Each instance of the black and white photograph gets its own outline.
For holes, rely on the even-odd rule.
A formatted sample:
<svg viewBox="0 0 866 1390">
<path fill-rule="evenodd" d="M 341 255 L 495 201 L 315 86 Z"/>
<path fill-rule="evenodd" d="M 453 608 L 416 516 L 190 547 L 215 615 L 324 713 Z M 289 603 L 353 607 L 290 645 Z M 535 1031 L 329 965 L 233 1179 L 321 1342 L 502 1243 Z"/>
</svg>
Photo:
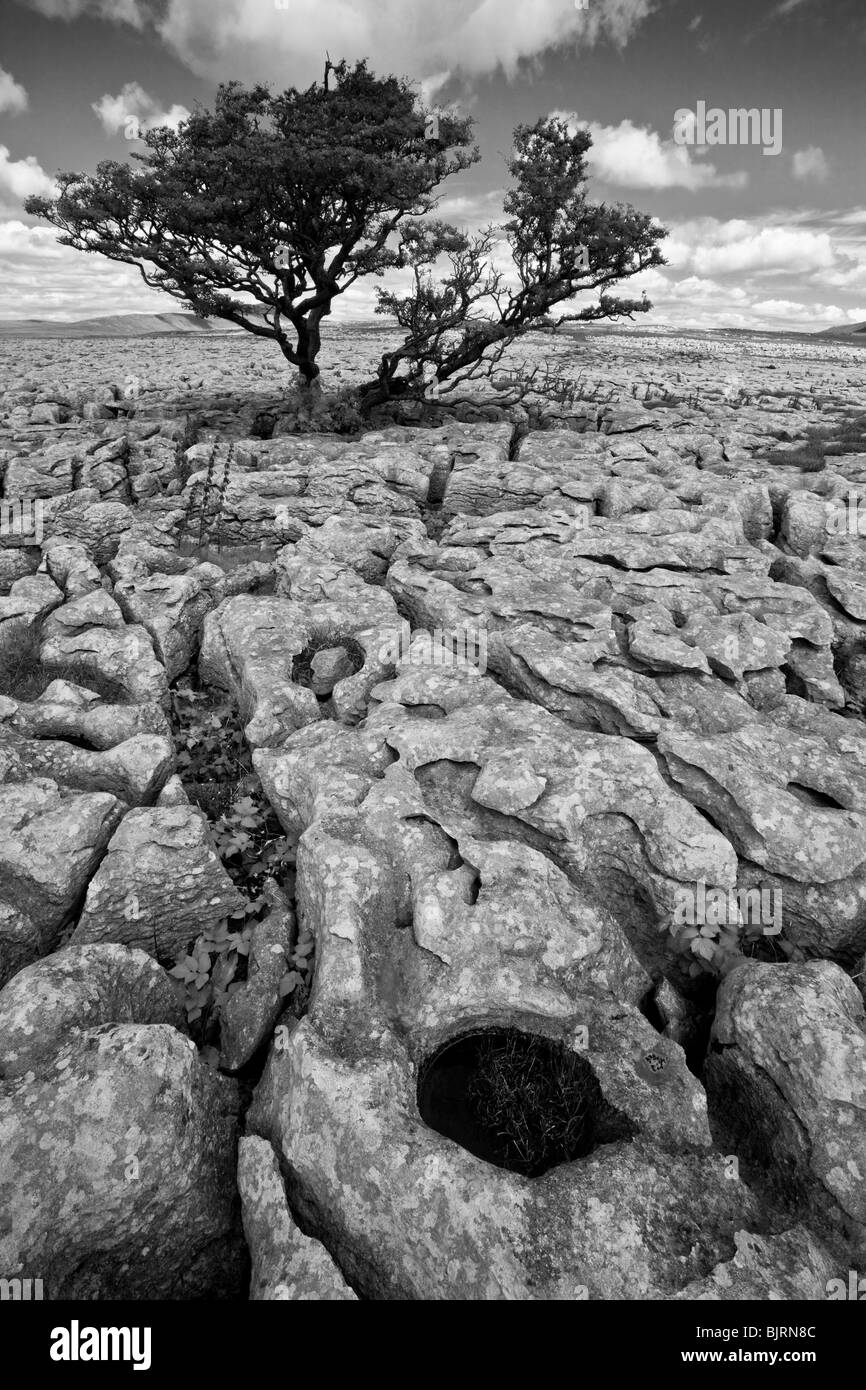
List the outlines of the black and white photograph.
<svg viewBox="0 0 866 1390">
<path fill-rule="evenodd" d="M 806 1364 L 832 1381 L 831 1356 L 861 1345 L 866 1294 L 866 5 L 863 0 L 2 0 L 0 19 L 0 1318 L 28 1372 L 93 1379 L 93 1362 L 166 1380 L 300 1371 L 295 1344 L 360 1330 L 350 1311 L 286 1314 L 250 1305 L 288 1302 L 581 1303 L 608 1373 L 719 1363 Z"/>
</svg>

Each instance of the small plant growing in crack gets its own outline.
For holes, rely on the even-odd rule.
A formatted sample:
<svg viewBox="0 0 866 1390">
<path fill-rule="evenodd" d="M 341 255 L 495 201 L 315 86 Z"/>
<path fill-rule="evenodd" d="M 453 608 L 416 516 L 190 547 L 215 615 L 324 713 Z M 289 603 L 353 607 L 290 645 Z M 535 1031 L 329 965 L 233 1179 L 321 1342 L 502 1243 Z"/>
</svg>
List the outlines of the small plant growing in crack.
<svg viewBox="0 0 866 1390">
<path fill-rule="evenodd" d="M 245 922 L 239 931 L 230 931 L 227 919 L 223 919 L 215 926 L 202 933 L 188 952 L 179 957 L 169 974 L 183 984 L 185 1009 L 192 1036 L 202 1047 L 207 1061 L 214 1067 L 219 1053 L 213 1042 L 218 1035 L 219 1013 L 227 1000 L 243 983 L 235 978 L 249 953 L 252 922 Z M 247 915 L 242 908 L 234 917 L 242 919 Z"/>
<path fill-rule="evenodd" d="M 222 524 L 226 495 L 234 457 L 234 441 L 230 441 L 223 463 L 220 479 L 216 482 L 216 463 L 217 441 L 211 443 L 204 480 L 199 480 L 192 485 L 178 535 L 178 547 L 183 543 L 188 530 L 192 530 L 197 512 L 198 521 L 197 548 L 200 553 L 207 551 L 216 532 L 217 550 L 221 550 Z"/>
<path fill-rule="evenodd" d="M 281 999 L 293 996 L 292 1002 L 296 1012 L 304 1008 L 309 995 L 312 979 L 313 962 L 315 943 L 313 935 L 304 927 L 300 932 L 296 943 L 288 958 L 288 969 L 280 980 L 279 990 Z"/>
<path fill-rule="evenodd" d="M 686 958 L 688 973 L 692 978 L 709 975 L 723 978 L 747 958 L 754 957 L 767 960 L 797 962 L 805 959 L 804 953 L 792 943 L 782 937 L 765 935 L 759 922 L 725 923 L 707 922 L 690 925 L 670 922 L 668 917 L 658 921 L 661 929 L 670 932 L 675 949 Z"/>
<path fill-rule="evenodd" d="M 250 940 L 255 923 L 269 907 L 265 886 L 270 878 L 289 899 L 294 895 L 294 848 L 279 823 L 255 773 L 237 709 L 226 696 L 197 688 L 188 676 L 172 690 L 172 720 L 178 752 L 178 769 L 191 799 L 208 815 L 216 849 L 226 870 L 247 901 L 241 909 L 202 935 L 179 957 L 170 973 L 183 984 L 185 1005 L 192 1034 L 210 1065 L 217 1066 L 220 1015 L 228 998 L 245 982 Z M 303 931 L 294 943 L 280 989 L 283 999 L 291 995 L 292 1010 L 301 1012 L 308 996 L 313 964 L 314 939 Z"/>
<path fill-rule="evenodd" d="M 264 879 L 273 877 L 285 891 L 293 891 L 294 850 L 278 821 L 254 771 L 238 711 L 229 699 L 196 689 L 188 679 L 178 683 L 172 693 L 172 712 L 179 773 L 192 800 L 209 816 L 218 853 L 237 887 L 260 906 Z"/>
</svg>

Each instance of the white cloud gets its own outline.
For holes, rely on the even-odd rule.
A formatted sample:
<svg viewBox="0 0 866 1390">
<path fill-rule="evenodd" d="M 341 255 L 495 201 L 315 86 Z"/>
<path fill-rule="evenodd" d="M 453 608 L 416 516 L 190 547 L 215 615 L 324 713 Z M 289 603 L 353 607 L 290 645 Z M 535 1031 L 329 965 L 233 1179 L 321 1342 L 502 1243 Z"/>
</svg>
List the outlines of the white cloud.
<svg viewBox="0 0 866 1390">
<path fill-rule="evenodd" d="M 72 21 L 84 15 L 129 24 L 138 29 L 144 28 L 145 16 L 137 0 L 26 0 L 30 7 L 48 18 Z"/>
<path fill-rule="evenodd" d="M 793 328 L 806 328 L 810 331 L 820 327 L 831 326 L 844 322 L 848 316 L 845 310 L 835 305 L 809 304 L 787 299 L 772 299 L 755 302 L 751 307 L 753 314 L 771 326 L 775 325 Z M 851 318 L 850 322 L 857 322 L 857 318 Z"/>
<path fill-rule="evenodd" d="M 866 253 L 861 262 L 836 236 L 836 214 L 827 214 L 821 227 L 818 214 L 802 214 L 818 224 L 814 227 L 792 225 L 797 216 L 779 212 L 759 220 L 696 218 L 677 223 L 662 248 L 669 265 L 628 282 L 637 289 L 645 287 L 655 307 L 649 325 L 665 323 L 713 328 L 784 329 L 810 331 L 844 322 L 862 322 L 858 308 L 851 308 L 854 295 L 861 304 L 866 290 Z"/>
<path fill-rule="evenodd" d="M 815 179 L 822 182 L 829 176 L 829 164 L 821 147 L 811 146 L 799 151 L 795 152 L 793 156 L 793 175 L 800 180 Z"/>
<path fill-rule="evenodd" d="M 692 191 L 709 187 L 744 188 L 748 182 L 748 176 L 744 171 L 728 175 L 719 174 L 714 165 L 705 159 L 693 160 L 689 147 L 661 138 L 654 130 L 635 125 L 626 118 L 617 126 L 606 126 L 600 123 L 578 120 L 575 112 L 555 111 L 553 115 L 567 120 L 572 127 L 587 129 L 594 142 L 588 156 L 588 166 L 591 173 L 611 184 L 635 188 L 661 189 L 679 187 Z"/>
<path fill-rule="evenodd" d="M 480 75 L 501 68 L 513 75 L 521 61 L 533 58 L 552 47 L 565 45 L 589 47 L 604 39 L 622 47 L 656 6 L 655 0 L 593 0 L 589 10 L 577 10 L 569 0 L 521 0 L 521 4 L 505 7 L 502 0 L 352 0 L 289 0 L 279 9 L 274 0 L 162 0 L 158 6 L 151 0 L 27 0 L 31 7 L 50 17 L 72 19 L 84 13 L 141 27 L 148 19 L 166 43 L 192 71 L 209 78 L 273 81 L 282 85 L 308 83 L 322 74 L 324 51 L 352 60 L 374 55 L 376 71 L 407 72 L 427 80 L 450 74 Z"/>
<path fill-rule="evenodd" d="M 0 111 L 8 111 L 14 113 L 23 111 L 28 106 L 28 99 L 26 91 L 10 74 L 0 67 Z"/>
<path fill-rule="evenodd" d="M 175 104 L 168 110 L 161 110 L 158 102 L 153 98 L 135 81 L 125 84 L 117 96 L 106 94 L 91 106 L 107 132 L 112 135 L 132 121 L 136 122 L 139 130 L 143 131 L 166 125 L 176 129 L 180 122 L 188 118 L 191 113 L 184 105 Z"/>
<path fill-rule="evenodd" d="M 13 218 L 0 223 L 0 319 L 32 317 L 59 319 L 72 319 L 113 312 L 167 312 L 179 307 L 174 301 L 147 288 L 134 268 L 116 264 L 99 257 L 87 256 L 58 244 L 56 230 L 39 225 L 30 225 Z"/>
<path fill-rule="evenodd" d="M 811 0 L 782 0 L 775 7 L 770 17 L 784 17 L 798 9 L 803 5 L 811 2 Z"/>
<path fill-rule="evenodd" d="M 0 198 L 3 202 L 10 201 L 14 204 L 23 203 L 24 199 L 31 195 L 39 195 L 52 196 L 55 191 L 54 181 L 48 176 L 33 156 L 28 156 L 18 161 L 10 159 L 10 152 L 6 146 L 0 145 Z"/>
<path fill-rule="evenodd" d="M 785 272 L 801 276 L 807 273 L 832 269 L 839 264 L 829 233 L 735 219 L 723 223 L 710 217 L 678 225 L 665 244 L 665 254 L 672 267 L 680 271 L 690 269 L 699 275 L 747 274 Z"/>
</svg>

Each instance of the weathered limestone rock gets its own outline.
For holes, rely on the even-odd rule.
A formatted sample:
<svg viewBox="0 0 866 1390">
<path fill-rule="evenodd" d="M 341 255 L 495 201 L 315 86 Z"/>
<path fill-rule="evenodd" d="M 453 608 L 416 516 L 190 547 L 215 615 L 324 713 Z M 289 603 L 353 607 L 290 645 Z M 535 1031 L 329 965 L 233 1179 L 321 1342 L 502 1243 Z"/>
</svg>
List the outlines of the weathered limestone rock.
<svg viewBox="0 0 866 1390">
<path fill-rule="evenodd" d="M 450 681 L 456 706 L 442 718 L 416 718 L 397 702 L 404 679 L 417 696 L 419 671 L 399 673 L 361 730 L 304 728 L 279 750 L 259 750 L 254 762 L 287 825 L 315 814 L 298 846 L 299 918 L 316 938 L 317 966 L 309 1013 L 294 1031 L 281 1030 L 248 1117 L 251 1131 L 271 1139 L 290 1176 L 290 1200 L 313 1235 L 320 1233 L 347 1275 L 368 1298 L 555 1298 L 639 1296 L 643 1290 L 671 1293 L 729 1256 L 734 1232 L 758 1218 L 747 1187 L 721 1181 L 721 1155 L 713 1155 L 702 1093 L 675 1042 L 657 1035 L 636 1008 L 651 984 L 626 943 L 615 879 L 607 881 L 591 825 L 610 814 L 619 871 L 626 862 L 648 895 L 676 865 L 714 858 L 715 877 L 735 872 L 729 846 L 706 825 L 677 823 L 686 805 L 666 790 L 651 758 L 626 741 L 578 733 L 541 711 L 499 695 L 490 704 L 470 692 L 489 683 L 439 671 L 427 703 Z M 531 1182 L 484 1162 L 420 1121 L 415 1096 L 419 1067 L 444 1043 L 478 1028 L 507 1024 L 581 1051 L 609 1104 L 633 1126 L 631 1139 L 607 1143 Z M 627 826 L 637 827 L 647 856 L 638 866 Z M 398 760 L 377 766 L 381 738 Z M 332 795 L 325 804 L 318 788 L 329 781 Z M 649 1215 L 650 1190 L 661 1206 Z"/>
<path fill-rule="evenodd" d="M 282 551 L 277 564 L 277 592 L 291 597 L 290 588 L 284 586 L 280 578 L 283 557 L 308 556 L 314 560 L 326 556 L 340 564 L 350 566 L 367 585 L 383 581 L 394 552 L 402 542 L 409 539 L 420 541 L 426 534 L 420 520 L 396 516 L 380 517 L 354 510 L 327 517 L 321 526 L 307 531 L 291 549 Z"/>
<path fill-rule="evenodd" d="M 866 759 L 857 742 L 844 735 L 807 735 L 765 719 L 729 733 L 700 737 L 677 731 L 665 731 L 658 738 L 658 750 L 674 783 L 721 828 L 741 856 L 739 886 L 760 886 L 778 896 L 785 938 L 803 948 L 844 961 L 851 960 L 866 947 Z"/>
<path fill-rule="evenodd" d="M 0 1077 L 7 1079 L 36 1070 L 66 1044 L 78 1039 L 85 1031 L 110 1023 L 168 1024 L 184 1033 L 186 1029 L 184 1010 L 173 980 L 150 956 L 139 950 L 111 944 L 68 947 L 22 969 L 0 993 Z"/>
<path fill-rule="evenodd" d="M 238 1297 L 241 1268 L 233 1215 L 237 1096 L 234 1083 L 206 1068 L 190 1041 L 168 1025 L 117 1024 L 91 1029 L 22 1076 L 0 1084 L 0 1204 L 16 1218 L 0 1235 L 0 1262 L 9 1277 L 42 1277 L 47 1297 L 80 1299 Z"/>
<path fill-rule="evenodd" d="M 706 1074 L 714 1125 L 740 1156 L 746 1179 L 766 1189 L 780 1206 L 795 1213 L 823 1238 L 850 1251 L 853 1262 L 862 1261 L 866 1245 L 866 1014 L 857 987 L 838 967 L 827 961 L 810 961 L 801 965 L 743 965 L 728 976 L 720 989 Z"/>
<path fill-rule="evenodd" d="M 247 978 L 227 1000 L 221 1012 L 220 1051 L 220 1064 L 225 1071 L 236 1071 L 249 1061 L 272 1031 L 284 1005 L 280 992 L 280 981 L 289 968 L 288 959 L 295 929 L 294 913 L 289 903 L 272 882 L 268 881 L 265 892 L 270 904 L 269 913 L 253 926 L 248 957 Z"/>
<path fill-rule="evenodd" d="M 40 739 L 74 739 L 83 740 L 98 750 L 111 748 L 139 734 L 168 736 L 169 729 L 164 710 L 158 703 L 121 705 L 103 702 L 95 692 L 63 680 L 56 680 L 33 702 L 17 702 L 0 698 L 0 720 L 8 721 L 15 730 L 27 738 Z"/>
<path fill-rule="evenodd" d="M 284 598 L 240 596 L 224 601 L 205 621 L 199 671 L 205 680 L 231 691 L 239 703 L 246 725 L 245 735 L 252 746 L 276 745 L 294 730 L 325 716 L 312 687 L 298 683 L 294 661 L 320 633 L 327 635 L 327 646 L 338 646 L 340 637 L 350 638 L 364 653 L 364 664 L 356 673 L 339 680 L 331 693 L 337 717 L 356 720 L 365 712 L 368 693 L 393 667 L 388 654 L 399 623 L 393 603 L 381 589 L 369 588 L 351 602 L 298 603 Z"/>
<path fill-rule="evenodd" d="M 303 1234 L 296 1225 L 289 1209 L 276 1155 L 269 1142 L 249 1135 L 239 1141 L 238 1184 L 241 1196 L 245 1237 L 252 1254 L 250 1299 L 254 1301 L 277 1300 L 309 1300 L 322 1301 L 355 1300 L 356 1296 L 321 1243 Z"/>
<path fill-rule="evenodd" d="M 181 575 L 159 573 L 131 581 L 119 580 L 115 585 L 115 595 L 128 622 L 141 625 L 150 635 L 156 655 L 165 668 L 169 682 L 187 669 L 195 653 L 204 616 L 222 600 L 225 575 L 217 565 L 201 564 Z"/>
<path fill-rule="evenodd" d="M 0 549 L 0 596 L 7 597 L 12 587 L 16 581 L 33 573 L 37 567 L 40 552 L 29 549 Z"/>
<path fill-rule="evenodd" d="M 64 922 L 70 917 L 121 816 L 122 806 L 114 796 L 103 792 L 74 793 L 62 790 L 51 779 L 41 778 L 29 782 L 0 785 L 0 903 L 13 914 L 15 948 L 11 959 L 0 962 L 0 978 L 6 978 L 22 965 L 51 949 Z M 22 918 L 33 926 L 29 934 L 23 927 Z"/>
<path fill-rule="evenodd" d="M 92 681 L 100 688 L 108 687 L 111 693 L 119 692 L 121 699 L 136 703 L 169 705 L 168 684 L 165 669 L 155 656 L 149 635 L 142 626 L 121 626 L 117 627 L 86 627 L 67 636 L 51 636 L 42 645 L 40 655 L 43 666 L 49 671 L 55 671 L 67 677 L 72 673 L 76 681 L 86 686 Z"/>
<path fill-rule="evenodd" d="M 647 1138 L 604 1145 L 577 1163 L 562 1165 L 533 1182 L 479 1160 L 419 1121 L 415 1100 L 415 1067 L 394 1032 L 352 1007 L 338 1031 L 307 1016 L 281 1050 L 273 1050 L 247 1120 L 252 1130 L 270 1139 L 291 1172 L 291 1200 L 313 1232 L 321 1232 L 352 1284 L 366 1297 L 430 1299 L 552 1299 L 642 1297 L 652 1291 L 671 1293 L 704 1273 L 729 1252 L 735 1231 L 755 1220 L 755 1205 L 745 1185 L 726 1181 L 721 1156 L 699 1146 L 670 1147 Z"/>
<path fill-rule="evenodd" d="M 237 910 L 244 900 L 233 885 L 212 847 L 204 815 L 192 806 L 137 808 L 128 813 L 110 841 L 105 858 L 90 883 L 81 915 L 71 939 L 71 945 L 113 942 L 139 947 L 158 958 L 174 957 L 201 932 Z"/>
<path fill-rule="evenodd" d="M 47 575 L 33 574 L 24 576 L 13 583 L 7 596 L 0 598 L 0 650 L 15 646 L 30 635 L 38 632 L 41 623 L 51 611 L 63 602 L 62 592 Z"/>
<path fill-rule="evenodd" d="M 63 787 L 89 791 L 104 791 L 129 804 L 140 804 L 154 798 L 174 765 L 174 749 L 170 740 L 156 735 L 138 734 L 103 752 L 90 752 L 63 742 L 23 738 L 0 725 L 0 782 L 25 782 L 35 778 L 50 778 Z"/>
<path fill-rule="evenodd" d="M 767 1236 L 742 1231 L 735 1233 L 736 1253 L 732 1259 L 721 1263 L 705 1278 L 690 1284 L 669 1298 L 674 1301 L 702 1301 L 793 1300 L 826 1301 L 829 1280 L 837 1273 L 838 1265 L 829 1252 L 802 1226 L 782 1234 Z"/>
<path fill-rule="evenodd" d="M 244 472 L 234 467 L 222 497 L 220 532 L 225 546 L 298 540 L 308 526 L 320 526 L 336 513 L 368 512 L 381 517 L 400 516 L 418 519 L 420 506 L 426 502 L 434 464 L 412 450 L 395 447 L 373 453 L 351 444 L 342 444 L 336 455 L 314 443 L 301 453 L 294 439 L 273 441 L 267 454 L 262 448 L 259 470 Z M 200 471 L 189 476 L 184 496 L 203 486 L 206 474 Z M 219 481 L 221 465 L 218 461 L 216 475 Z"/>
<path fill-rule="evenodd" d="M 102 577 L 98 568 L 91 560 L 85 547 L 78 542 L 61 539 L 47 538 L 43 545 L 44 565 L 52 580 L 61 587 L 68 602 L 87 593 L 102 588 Z"/>
<path fill-rule="evenodd" d="M 71 492 L 73 487 L 73 468 L 81 458 L 65 444 L 50 445 L 36 453 L 14 457 L 7 465 L 5 481 L 5 496 L 17 498 L 51 498 Z"/>
<path fill-rule="evenodd" d="M 0 987 L 40 954 L 42 939 L 39 928 L 28 915 L 8 902 L 0 901 Z"/>
<path fill-rule="evenodd" d="M 116 631 L 124 628 L 124 617 L 119 605 L 103 588 L 97 587 L 67 602 L 53 611 L 43 624 L 41 634 L 43 641 L 62 640 L 78 637 L 89 628 L 98 627 Z"/>
<path fill-rule="evenodd" d="M 0 983 L 0 1058 L 18 1105 L 3 1132 L 43 1184 L 36 1207 L 20 1174 L 10 1204 L 42 1266 L 17 1266 L 80 1296 L 238 1295 L 229 1156 L 204 1204 L 224 1214 L 194 1226 L 190 1273 L 183 1221 L 163 1214 L 200 1208 L 185 1180 L 210 1136 L 204 1104 L 237 1102 L 233 1084 L 202 1091 L 177 995 L 162 966 L 240 902 L 170 761 L 168 682 L 189 667 L 204 634 L 200 674 L 239 702 L 263 787 L 298 849 L 297 916 L 317 941 L 309 1013 L 297 1026 L 278 991 L 295 930 L 291 906 L 278 898 L 254 932 L 248 976 L 221 1011 L 220 1066 L 243 1073 L 274 1037 L 238 1169 L 256 1298 L 817 1299 L 866 1258 L 860 1082 L 866 937 L 866 552 L 848 501 L 866 494 L 866 453 L 830 455 L 818 473 L 798 461 L 808 425 L 848 427 L 862 407 L 862 371 L 834 344 L 826 398 L 796 378 L 794 345 L 722 352 L 709 388 L 701 344 L 673 359 L 666 336 L 605 340 L 605 385 L 503 413 L 498 390 L 434 428 L 397 426 L 349 437 L 294 434 L 300 413 L 262 385 L 259 360 L 241 350 L 242 404 L 222 363 L 194 368 L 169 340 L 152 380 L 132 357 L 133 388 L 95 385 L 67 345 L 41 345 L 35 371 L 16 344 L 0 414 L 2 496 L 44 499 L 44 533 L 0 537 L 0 646 L 37 635 L 55 682 L 31 703 L 0 695 Z M 519 1029 L 582 1056 L 618 1124 L 587 1151 L 531 1180 L 497 1167 L 436 1130 L 420 1094 L 436 1048 L 488 1027 Z M 723 984 L 709 1065 L 710 1112 L 699 1080 L 715 990 L 672 928 L 674 908 L 699 886 L 770 894 L 773 930 Z M 180 553 L 196 535 L 196 495 L 213 454 L 217 489 L 231 440 L 233 465 L 218 529 L 223 547 L 267 546 L 250 564 L 207 565 Z M 168 1174 L 168 1191 L 126 1183 L 127 1134 Z M 161 1041 L 163 1089 L 133 1096 L 126 1074 L 155 1070 L 132 1037 Z M 567 372 L 568 343 L 531 339 Z M 646 402 L 634 401 L 635 363 L 650 360 Z M 446 650 L 447 633 L 473 635 L 472 655 Z M 51 1104 L 71 1158 L 55 1159 Z M 118 1056 L 102 1061 L 103 1040 L 124 1035 Z"/>
<path fill-rule="evenodd" d="M 53 537 L 66 538 L 81 543 L 96 565 L 106 564 L 114 556 L 123 533 L 134 525 L 131 509 L 121 502 L 101 501 L 97 488 L 85 488 L 78 491 L 49 499 L 45 505 L 45 532 Z"/>
</svg>

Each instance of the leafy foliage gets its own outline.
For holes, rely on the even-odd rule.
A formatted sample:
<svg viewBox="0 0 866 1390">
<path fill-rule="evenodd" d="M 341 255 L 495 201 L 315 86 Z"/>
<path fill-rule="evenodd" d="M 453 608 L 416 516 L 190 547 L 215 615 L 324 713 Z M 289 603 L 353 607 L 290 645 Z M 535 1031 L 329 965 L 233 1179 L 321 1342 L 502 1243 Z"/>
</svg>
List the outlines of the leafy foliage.
<svg viewBox="0 0 866 1390">
<path fill-rule="evenodd" d="M 239 715 L 231 701 L 194 688 L 189 680 L 179 682 L 172 694 L 178 770 L 191 798 L 211 817 L 217 850 L 234 883 L 256 901 L 267 877 L 275 877 L 288 892 L 292 889 L 294 853 L 264 793 L 252 766 Z"/>
<path fill-rule="evenodd" d="M 252 766 L 238 712 L 229 700 L 197 688 L 188 677 L 172 690 L 172 708 L 179 772 L 190 796 L 210 817 L 217 851 L 232 880 L 247 898 L 246 906 L 203 935 L 179 958 L 170 973 L 183 984 L 187 1017 L 209 1060 L 215 1064 L 220 1012 L 228 998 L 244 981 L 252 927 L 269 905 L 263 889 L 270 878 L 291 898 L 294 890 L 294 851 L 272 811 Z M 313 963 L 314 942 L 310 935 L 302 932 L 294 944 L 281 985 L 281 997 L 292 996 L 293 1008 L 301 1008 L 309 992 Z"/>
<path fill-rule="evenodd" d="M 280 995 L 284 998 L 294 995 L 292 1002 L 296 1010 L 302 1009 L 309 995 L 314 961 L 315 942 L 311 933 L 304 928 L 300 931 L 294 947 L 288 958 L 289 968 L 280 981 Z"/>
<path fill-rule="evenodd" d="M 213 929 L 200 935 L 189 953 L 182 955 L 169 973 L 183 983 L 187 1018 L 190 1024 L 203 1018 L 202 1035 L 207 1036 L 207 1026 L 223 1004 L 240 985 L 235 979 L 239 964 L 249 954 L 252 923 L 248 922 L 238 931 L 233 932 L 229 929 L 227 921 L 223 920 Z"/>
<path fill-rule="evenodd" d="M 764 934 L 760 922 L 687 924 L 673 923 L 667 918 L 659 925 L 673 937 L 676 950 L 686 958 L 690 977 L 697 978 L 707 974 L 722 977 L 741 964 L 746 956 L 758 956 L 776 960 L 797 961 L 805 958 L 802 952 L 790 942 L 779 936 L 768 937 Z"/>
</svg>

